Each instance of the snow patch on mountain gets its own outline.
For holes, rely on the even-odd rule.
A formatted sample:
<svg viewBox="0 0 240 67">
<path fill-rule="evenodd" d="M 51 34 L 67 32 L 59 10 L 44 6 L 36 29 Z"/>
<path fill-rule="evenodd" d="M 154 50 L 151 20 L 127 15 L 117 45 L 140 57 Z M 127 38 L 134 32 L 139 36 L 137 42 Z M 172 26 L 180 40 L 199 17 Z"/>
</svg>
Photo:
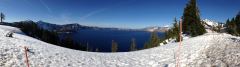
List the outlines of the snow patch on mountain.
<svg viewBox="0 0 240 67">
<path fill-rule="evenodd" d="M 165 31 L 169 30 L 169 26 L 160 27 L 156 26 L 150 26 L 152 27 L 147 27 L 143 29 L 143 30 L 151 32 L 155 31 L 160 32 L 167 32 Z"/>
<path fill-rule="evenodd" d="M 224 23 L 219 22 L 207 19 L 202 20 L 203 23 L 205 28 L 209 29 L 219 26 L 222 28 L 224 27 Z"/>
<path fill-rule="evenodd" d="M 218 22 L 207 19 L 202 20 L 207 24 L 213 26 L 218 26 L 220 24 Z"/>
</svg>

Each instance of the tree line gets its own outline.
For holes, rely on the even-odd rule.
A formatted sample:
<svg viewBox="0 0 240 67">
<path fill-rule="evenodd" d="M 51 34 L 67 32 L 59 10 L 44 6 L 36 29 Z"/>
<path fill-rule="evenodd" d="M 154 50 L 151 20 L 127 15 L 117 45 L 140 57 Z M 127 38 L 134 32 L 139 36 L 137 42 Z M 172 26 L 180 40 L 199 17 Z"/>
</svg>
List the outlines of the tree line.
<svg viewBox="0 0 240 67">
<path fill-rule="evenodd" d="M 49 31 L 41 28 L 37 26 L 39 25 L 36 24 L 36 22 L 30 20 L 26 20 L 26 21 L 15 22 L 11 23 L 1 22 L 2 25 L 6 25 L 15 27 L 19 28 L 22 32 L 29 36 L 40 40 L 51 44 L 64 47 L 72 49 L 80 50 L 84 50 L 85 52 L 86 48 L 82 43 L 81 45 L 80 43 L 73 40 L 72 36 L 68 35 L 70 36 L 66 36 L 62 38 L 60 38 L 58 33 L 53 31 Z"/>
<path fill-rule="evenodd" d="M 135 39 L 136 38 L 132 38 L 130 42 L 129 52 L 130 51 L 134 51 L 138 50 L 137 45 Z M 111 49 L 112 52 L 117 52 L 118 50 L 118 45 L 116 41 L 112 40 L 112 44 Z"/>
<path fill-rule="evenodd" d="M 226 29 L 227 33 L 237 36 L 240 36 L 240 11 L 235 17 L 230 20 L 231 19 L 227 19 L 226 24 Z"/>
</svg>

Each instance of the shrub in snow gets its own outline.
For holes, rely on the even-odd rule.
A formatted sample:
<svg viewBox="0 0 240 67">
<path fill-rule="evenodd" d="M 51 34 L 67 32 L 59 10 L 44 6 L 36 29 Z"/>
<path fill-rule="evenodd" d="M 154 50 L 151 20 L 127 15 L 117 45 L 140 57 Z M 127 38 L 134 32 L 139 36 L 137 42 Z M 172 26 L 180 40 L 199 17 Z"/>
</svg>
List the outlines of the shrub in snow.
<svg viewBox="0 0 240 67">
<path fill-rule="evenodd" d="M 129 51 L 133 51 L 137 50 L 136 47 L 136 43 L 134 38 L 132 38 L 130 47 Z"/>
<path fill-rule="evenodd" d="M 116 43 L 113 39 L 112 42 L 112 52 L 117 52 L 118 48 L 117 41 Z"/>
</svg>

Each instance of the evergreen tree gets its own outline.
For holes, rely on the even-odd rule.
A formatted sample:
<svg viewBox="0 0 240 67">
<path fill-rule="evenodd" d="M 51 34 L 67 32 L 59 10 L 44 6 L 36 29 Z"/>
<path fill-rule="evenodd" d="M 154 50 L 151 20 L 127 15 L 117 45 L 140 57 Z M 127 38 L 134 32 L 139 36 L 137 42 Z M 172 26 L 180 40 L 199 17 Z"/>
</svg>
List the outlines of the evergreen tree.
<svg viewBox="0 0 240 67">
<path fill-rule="evenodd" d="M 240 36 L 240 11 L 239 11 L 235 19 L 236 24 L 237 28 L 237 31 Z"/>
<path fill-rule="evenodd" d="M 112 51 L 113 52 L 117 52 L 118 48 L 118 47 L 117 43 L 113 40 L 112 41 L 112 49 L 111 47 Z"/>
<path fill-rule="evenodd" d="M 226 31 L 230 34 L 231 34 L 230 31 L 231 33 L 230 25 L 230 21 L 231 20 L 227 19 L 226 24 Z"/>
<path fill-rule="evenodd" d="M 180 41 L 180 35 L 179 37 L 180 31 L 180 27 L 178 22 L 176 18 L 174 20 L 175 23 L 173 25 L 173 38 L 175 38 L 177 43 L 178 42 Z"/>
<path fill-rule="evenodd" d="M 194 37 L 195 36 L 201 35 L 205 33 L 206 31 L 202 23 L 201 24 L 200 14 L 199 10 L 197 6 L 196 0 L 190 0 L 187 5 L 184 9 L 183 18 L 183 24 L 182 22 L 183 26 L 183 32 L 184 34 L 188 34 Z"/>
<path fill-rule="evenodd" d="M 173 27 L 171 28 L 166 32 L 165 39 L 168 39 L 173 38 L 171 39 L 176 39 L 176 42 L 179 42 L 180 40 L 180 35 L 179 37 L 180 30 L 179 26 L 180 27 L 178 22 L 176 18 L 174 20 Z M 163 39 L 162 42 L 164 41 Z"/>
<path fill-rule="evenodd" d="M 151 34 L 150 43 L 151 47 L 155 47 L 159 45 L 159 38 L 157 32 L 152 32 Z"/>
<path fill-rule="evenodd" d="M 165 34 L 165 38 L 163 39 L 167 39 L 171 38 L 172 34 L 172 29 L 169 29 Z"/>
<path fill-rule="evenodd" d="M 64 43 L 62 45 L 66 46 L 68 48 L 74 48 L 74 42 L 72 36 L 68 35 L 67 37 L 66 35 L 62 41 Z"/>
<path fill-rule="evenodd" d="M 235 17 L 230 20 L 228 19 L 226 22 L 226 28 L 227 26 L 226 30 L 228 33 L 236 36 L 240 36 L 240 12 L 239 12 L 236 17 Z"/>
<path fill-rule="evenodd" d="M 5 15 L 2 13 L 0 13 L 1 23 L 2 23 L 4 19 L 5 21 Z"/>
<path fill-rule="evenodd" d="M 87 44 L 86 51 L 90 51 L 88 41 Z"/>
<path fill-rule="evenodd" d="M 144 49 L 146 49 L 151 48 L 149 44 L 149 42 L 145 42 L 144 45 Z"/>
<path fill-rule="evenodd" d="M 150 40 L 144 44 L 144 49 L 155 47 L 159 45 L 160 41 L 160 40 L 156 31 L 152 32 L 151 31 Z"/>
<path fill-rule="evenodd" d="M 130 47 L 130 51 L 135 51 L 136 49 L 136 43 L 134 38 L 132 38 Z"/>
<path fill-rule="evenodd" d="M 227 28 L 226 29 L 229 34 L 236 35 L 237 37 L 238 34 L 237 29 L 237 25 L 235 21 L 235 18 L 232 18 L 230 21 L 229 18 L 226 22 L 226 26 Z"/>
</svg>

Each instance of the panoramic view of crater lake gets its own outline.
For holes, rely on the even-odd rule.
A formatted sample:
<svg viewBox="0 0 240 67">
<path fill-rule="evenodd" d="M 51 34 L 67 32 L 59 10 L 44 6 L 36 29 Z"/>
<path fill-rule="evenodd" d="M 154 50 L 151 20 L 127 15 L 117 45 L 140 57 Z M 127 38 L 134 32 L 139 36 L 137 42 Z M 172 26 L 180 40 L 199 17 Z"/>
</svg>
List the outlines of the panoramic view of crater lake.
<svg viewBox="0 0 240 67">
<path fill-rule="evenodd" d="M 118 30 L 80 30 L 76 32 L 71 34 L 75 40 L 79 42 L 85 46 L 88 46 L 89 50 L 95 51 L 97 49 L 101 52 L 111 52 L 111 50 L 112 40 L 113 40 L 118 43 L 118 52 L 125 52 L 129 51 L 130 46 L 131 44 L 131 40 L 134 39 L 135 39 L 136 44 L 136 48 L 139 49 L 143 49 L 144 45 L 150 38 L 151 32 L 143 31 L 134 31 Z M 165 37 L 164 36 L 164 32 L 158 32 L 158 36 L 161 38 Z"/>
<path fill-rule="evenodd" d="M 0 67 L 240 67 L 240 0 L 0 0 Z"/>
</svg>

